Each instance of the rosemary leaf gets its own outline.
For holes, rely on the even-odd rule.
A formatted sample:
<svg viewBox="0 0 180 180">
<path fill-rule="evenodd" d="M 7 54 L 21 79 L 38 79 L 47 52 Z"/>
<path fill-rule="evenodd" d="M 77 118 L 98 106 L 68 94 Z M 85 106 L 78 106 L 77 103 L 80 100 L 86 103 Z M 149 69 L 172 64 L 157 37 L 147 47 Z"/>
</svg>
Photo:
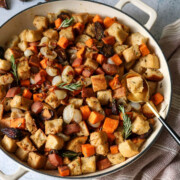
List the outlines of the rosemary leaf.
<svg viewBox="0 0 180 180">
<path fill-rule="evenodd" d="M 63 157 L 67 157 L 71 159 L 72 158 L 74 158 L 78 156 L 78 153 L 71 151 L 67 150 L 67 151 L 62 152 L 61 156 Z"/>
<path fill-rule="evenodd" d="M 124 139 L 127 139 L 132 133 L 132 126 L 131 121 L 129 117 L 125 112 L 125 110 L 123 106 L 119 105 L 119 111 L 122 112 L 123 116 L 123 123 L 124 135 Z"/>
<path fill-rule="evenodd" d="M 13 74 L 17 84 L 18 84 L 18 80 L 17 69 L 16 63 L 13 55 L 12 55 L 10 60 L 11 62 L 12 71 L 10 72 Z"/>
<path fill-rule="evenodd" d="M 65 27 L 63 28 L 68 27 L 74 22 L 74 18 L 72 17 L 69 19 L 65 19 L 61 24 L 58 29 L 58 31 L 61 27 Z"/>
<path fill-rule="evenodd" d="M 65 85 L 67 84 L 65 83 L 61 83 L 58 87 L 62 89 L 65 89 L 70 91 L 79 90 L 82 86 L 83 85 L 79 82 L 75 83 L 73 83 Z"/>
</svg>

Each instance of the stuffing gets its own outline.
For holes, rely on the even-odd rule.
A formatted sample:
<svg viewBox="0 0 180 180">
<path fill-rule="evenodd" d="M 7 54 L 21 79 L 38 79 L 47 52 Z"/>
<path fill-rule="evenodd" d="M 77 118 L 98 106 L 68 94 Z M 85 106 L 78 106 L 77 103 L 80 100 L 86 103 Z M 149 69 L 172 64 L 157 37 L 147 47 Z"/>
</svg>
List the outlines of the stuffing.
<svg viewBox="0 0 180 180">
<path fill-rule="evenodd" d="M 132 125 L 132 132 L 136 134 L 140 135 L 144 134 L 148 132 L 150 128 L 149 123 L 149 122 L 145 120 L 143 116 L 137 116 L 133 122 Z"/>
<path fill-rule="evenodd" d="M 45 102 L 51 106 L 52 108 L 56 108 L 61 104 L 61 100 L 58 100 L 58 99 L 55 93 L 54 92 L 50 92 L 48 96 L 46 97 Z"/>
<path fill-rule="evenodd" d="M 85 24 L 88 22 L 89 18 L 89 14 L 87 13 L 81 13 L 77 14 L 72 14 L 72 18 L 73 17 L 75 22 L 77 23 L 77 22 Z"/>
<path fill-rule="evenodd" d="M 63 37 L 67 38 L 69 41 L 74 41 L 74 37 L 75 39 L 74 35 L 73 28 L 72 26 L 62 29 L 59 33 L 59 36 L 60 38 Z"/>
<path fill-rule="evenodd" d="M 122 45 L 121 43 L 117 42 L 116 42 L 113 47 L 114 48 L 114 52 L 120 56 L 121 56 L 124 50 L 128 48 L 128 45 Z"/>
<path fill-rule="evenodd" d="M 106 90 L 104 91 L 98 91 L 97 94 L 97 98 L 102 105 L 106 105 L 112 102 L 112 91 L 110 90 Z"/>
<path fill-rule="evenodd" d="M 122 52 L 124 58 L 127 63 L 133 61 L 137 60 L 139 57 L 140 59 L 141 53 L 139 49 L 139 46 L 137 45 L 133 45 L 135 46 L 131 46 L 130 48 L 124 50 L 123 53 Z"/>
<path fill-rule="evenodd" d="M 148 118 L 153 118 L 155 116 L 153 112 L 151 110 L 147 104 L 146 102 L 142 107 L 142 111 L 145 117 L 146 116 Z M 149 102 L 153 108 L 157 111 L 156 107 L 155 106 L 152 101 Z"/>
<path fill-rule="evenodd" d="M 7 85 L 13 82 L 14 79 L 13 78 L 11 73 L 7 73 L 9 74 L 1 75 L 0 78 L 0 86 L 5 85 Z"/>
<path fill-rule="evenodd" d="M 94 156 L 90 156 L 92 157 L 81 157 L 82 171 L 83 174 L 91 173 L 96 171 L 96 157 Z"/>
<path fill-rule="evenodd" d="M 144 88 L 143 85 L 143 81 L 142 77 L 138 76 L 133 77 L 127 78 L 127 86 L 128 90 L 132 93 L 138 93 L 142 92 Z"/>
<path fill-rule="evenodd" d="M 107 86 L 106 80 L 104 75 L 102 74 L 98 75 L 91 76 L 91 79 L 92 85 L 94 92 L 96 92 L 102 90 L 106 90 Z"/>
<path fill-rule="evenodd" d="M 17 66 L 17 69 L 18 77 L 20 80 L 24 80 L 30 78 L 30 68 L 29 64 L 27 60 L 22 60 L 24 61 L 20 61 Z"/>
<path fill-rule="evenodd" d="M 33 21 L 33 25 L 39 30 L 47 29 L 48 27 L 48 18 L 44 16 L 35 16 L 34 20 Z"/>
<path fill-rule="evenodd" d="M 74 160 L 70 163 L 69 162 L 68 166 L 70 170 L 70 175 L 74 176 L 79 175 L 83 174 L 82 173 L 81 164 L 81 160 L 78 156 L 78 158 Z"/>
<path fill-rule="evenodd" d="M 141 65 L 142 67 L 147 68 L 159 69 L 160 67 L 160 63 L 158 57 L 154 54 L 149 54 L 145 56 L 141 58 L 140 57 Z"/>
<path fill-rule="evenodd" d="M 117 22 L 113 23 L 108 29 L 107 28 L 105 32 L 107 32 L 110 36 L 114 36 L 116 40 L 117 41 L 122 44 L 123 44 L 123 43 L 126 39 L 128 37 L 128 33 L 127 32 L 123 30 L 122 25 L 119 23 L 115 23 Z"/>
<path fill-rule="evenodd" d="M 145 45 L 147 42 L 148 38 L 147 38 L 140 33 L 138 32 L 134 33 L 132 33 L 128 38 L 127 40 L 129 45 L 134 45 L 132 46 L 136 45 L 140 45 L 144 43 Z"/>
<path fill-rule="evenodd" d="M 125 161 L 125 157 L 121 155 L 123 154 L 119 153 L 115 154 L 110 154 L 110 152 L 107 156 L 107 157 L 109 160 L 113 165 L 118 164 L 119 164 Z"/>
<path fill-rule="evenodd" d="M 160 81 L 165 77 L 163 75 L 159 70 L 155 69 L 147 69 L 144 74 L 143 74 L 146 79 L 152 81 Z"/>
<path fill-rule="evenodd" d="M 58 40 L 58 32 L 56 30 L 52 29 L 47 29 L 47 30 L 43 32 L 43 35 L 48 38 L 54 40 Z"/>
<path fill-rule="evenodd" d="M 12 139 L 5 135 L 1 141 L 2 146 L 6 151 L 11 152 L 15 152 L 17 148 L 16 141 L 17 140 Z"/>
</svg>

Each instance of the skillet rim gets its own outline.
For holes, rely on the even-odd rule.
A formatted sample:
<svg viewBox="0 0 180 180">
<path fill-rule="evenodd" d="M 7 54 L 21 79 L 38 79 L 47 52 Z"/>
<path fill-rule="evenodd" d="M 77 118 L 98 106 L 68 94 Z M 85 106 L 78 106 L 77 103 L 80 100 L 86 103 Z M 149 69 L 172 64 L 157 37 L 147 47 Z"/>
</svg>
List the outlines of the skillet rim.
<svg viewBox="0 0 180 180">
<path fill-rule="evenodd" d="M 106 175 L 109 175 L 118 171 L 126 167 L 134 162 L 138 159 L 149 150 L 152 145 L 153 145 L 160 135 L 162 131 L 163 127 L 163 125 L 162 125 L 157 135 L 156 136 L 148 146 L 142 151 L 132 160 L 120 167 L 118 167 L 110 171 L 91 176 L 86 177 L 70 176 L 64 177 L 48 174 L 44 172 L 34 169 L 29 166 L 25 165 L 19 161 L 15 159 L 10 155 L 0 146 L 0 148 L 5 155 L 6 155 L 21 166 L 22 167 L 27 170 L 38 173 L 44 175 L 57 178 L 68 179 L 86 179 L 93 178 L 102 177 Z M 118 11 L 124 14 L 135 21 L 137 23 L 147 31 L 152 39 L 155 41 L 160 50 L 160 51 L 162 54 L 168 69 L 168 72 L 170 80 L 170 98 L 169 105 L 167 113 L 165 120 L 168 118 L 169 113 L 172 101 L 172 78 L 170 70 L 166 59 L 156 39 L 155 38 L 146 27 L 139 22 L 133 17 L 125 12 L 113 6 L 99 2 L 95 2 L 91 0 L 78 0 L 78 1 L 94 3 L 94 4 L 98 4 L 106 6 Z M 41 2 L 37 3 L 37 4 L 27 8 L 19 12 L 13 16 L 0 26 L 0 28 L 1 28 L 7 24 L 12 19 L 18 15 L 28 10 L 37 6 L 40 6 L 44 4 L 53 3 L 61 0 L 53 0 L 55 1 Z"/>
</svg>

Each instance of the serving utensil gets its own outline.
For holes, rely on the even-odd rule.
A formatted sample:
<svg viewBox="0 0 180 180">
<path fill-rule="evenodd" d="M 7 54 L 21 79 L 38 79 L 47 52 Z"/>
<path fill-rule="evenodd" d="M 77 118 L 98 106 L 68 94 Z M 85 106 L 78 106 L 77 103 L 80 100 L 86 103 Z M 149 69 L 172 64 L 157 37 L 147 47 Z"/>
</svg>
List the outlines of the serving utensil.
<svg viewBox="0 0 180 180">
<path fill-rule="evenodd" d="M 174 139 L 178 144 L 180 147 L 180 136 L 166 123 L 164 118 L 161 116 L 160 115 L 153 107 L 150 103 L 149 100 L 149 87 L 147 81 L 139 74 L 135 72 L 132 72 L 125 74 L 123 77 L 122 83 L 125 83 L 126 85 L 126 79 L 132 77 L 138 76 L 142 77 L 143 80 L 143 84 L 144 88 L 142 92 L 140 93 L 134 93 L 128 92 L 127 99 L 132 102 L 140 103 L 141 102 L 145 102 L 154 114 L 159 120 L 169 133 Z"/>
</svg>

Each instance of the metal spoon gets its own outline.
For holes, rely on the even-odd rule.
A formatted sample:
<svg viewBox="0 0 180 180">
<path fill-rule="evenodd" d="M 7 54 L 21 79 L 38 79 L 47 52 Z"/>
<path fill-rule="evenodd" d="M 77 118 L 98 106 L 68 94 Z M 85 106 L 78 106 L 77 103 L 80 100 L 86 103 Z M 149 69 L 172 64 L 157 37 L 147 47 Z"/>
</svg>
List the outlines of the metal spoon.
<svg viewBox="0 0 180 180">
<path fill-rule="evenodd" d="M 126 80 L 128 77 L 141 76 L 143 79 L 143 84 L 144 88 L 142 92 L 140 93 L 138 93 L 134 94 L 129 92 L 127 98 L 129 101 L 134 102 L 146 102 L 148 106 L 152 111 L 155 115 L 160 121 L 162 124 L 174 139 L 178 144 L 180 147 L 180 138 L 178 134 L 165 122 L 164 118 L 160 116 L 160 115 L 152 106 L 149 102 L 149 87 L 147 82 L 140 74 L 133 72 L 129 72 L 131 73 L 128 73 L 123 77 L 125 81 L 121 81 L 126 84 Z"/>
</svg>

